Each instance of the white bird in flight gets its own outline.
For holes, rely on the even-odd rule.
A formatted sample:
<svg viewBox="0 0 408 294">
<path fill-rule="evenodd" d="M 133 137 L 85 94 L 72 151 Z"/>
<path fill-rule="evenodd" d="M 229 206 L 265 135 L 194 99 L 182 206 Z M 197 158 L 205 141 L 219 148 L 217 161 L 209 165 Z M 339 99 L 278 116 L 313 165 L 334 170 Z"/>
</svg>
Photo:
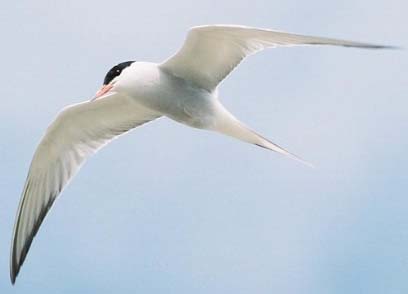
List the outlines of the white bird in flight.
<svg viewBox="0 0 408 294">
<path fill-rule="evenodd" d="M 57 197 L 70 180 L 77 172 L 86 159 L 112 140 L 143 124 L 164 116 L 194 128 L 214 131 L 282 154 L 307 164 L 306 162 L 253 131 L 241 122 L 224 107 L 219 100 L 217 88 L 220 82 L 246 57 L 264 49 L 282 46 L 327 45 L 376 49 L 390 47 L 328 38 L 307 36 L 271 30 L 232 25 L 209 25 L 194 27 L 190 30 L 182 47 L 177 53 L 162 63 L 136 62 L 130 61 L 121 63 L 113 67 L 106 75 L 102 86 L 93 99 L 65 107 L 48 128 L 34 154 L 23 190 L 14 228 L 11 253 L 10 276 L 13 285 L 25 259 L 33 239 L 47 213 Z"/>
</svg>

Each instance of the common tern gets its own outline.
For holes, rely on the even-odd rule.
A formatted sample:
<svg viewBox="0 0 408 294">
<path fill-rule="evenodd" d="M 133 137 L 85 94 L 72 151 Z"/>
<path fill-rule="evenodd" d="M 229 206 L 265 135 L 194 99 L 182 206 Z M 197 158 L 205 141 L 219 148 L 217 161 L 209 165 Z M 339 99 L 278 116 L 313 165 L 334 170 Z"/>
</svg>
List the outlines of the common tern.
<svg viewBox="0 0 408 294">
<path fill-rule="evenodd" d="M 65 107 L 47 129 L 34 154 L 19 204 L 12 240 L 10 271 L 11 282 L 14 283 L 34 238 L 44 218 L 55 200 L 69 181 L 77 172 L 86 159 L 112 140 L 143 124 L 164 116 L 191 127 L 214 131 L 282 154 L 307 164 L 308 163 L 250 129 L 227 110 L 219 101 L 217 88 L 221 81 L 246 57 L 264 49 L 282 46 L 317 45 L 328 45 L 376 49 L 388 47 L 365 43 L 295 34 L 271 30 L 232 25 L 205 25 L 191 28 L 183 45 L 176 54 L 161 63 L 127 61 L 114 66 L 106 75 L 101 88 L 92 99 Z"/>
</svg>

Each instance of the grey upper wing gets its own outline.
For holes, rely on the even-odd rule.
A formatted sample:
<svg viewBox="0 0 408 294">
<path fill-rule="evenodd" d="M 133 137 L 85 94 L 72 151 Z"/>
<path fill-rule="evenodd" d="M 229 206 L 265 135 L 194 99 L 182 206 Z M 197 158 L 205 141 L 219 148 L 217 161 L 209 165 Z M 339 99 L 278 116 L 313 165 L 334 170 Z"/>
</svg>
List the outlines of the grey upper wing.
<svg viewBox="0 0 408 294">
<path fill-rule="evenodd" d="M 255 53 L 266 48 L 271 48 L 281 46 L 318 45 L 329 45 L 350 47 L 369 48 L 373 49 L 386 48 L 385 46 L 356 42 L 336 39 L 308 36 L 270 30 L 240 26 L 230 25 L 213 25 L 211 26 L 205 26 L 193 27 L 189 32 L 183 45 L 177 53 L 161 64 L 161 68 L 170 72 L 175 75 L 193 82 L 197 85 L 210 91 L 214 90 L 221 81 L 247 56 Z"/>
</svg>

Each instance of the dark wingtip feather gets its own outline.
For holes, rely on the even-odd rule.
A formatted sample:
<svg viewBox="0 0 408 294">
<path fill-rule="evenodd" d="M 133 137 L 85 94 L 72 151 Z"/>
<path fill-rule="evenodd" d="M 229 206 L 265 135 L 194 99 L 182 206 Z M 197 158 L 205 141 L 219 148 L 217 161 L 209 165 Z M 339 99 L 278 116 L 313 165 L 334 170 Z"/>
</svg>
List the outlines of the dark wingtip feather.
<svg viewBox="0 0 408 294">
<path fill-rule="evenodd" d="M 401 47 L 396 46 L 388 45 L 372 44 L 366 43 L 352 43 L 348 44 L 342 44 L 341 46 L 350 48 L 354 48 L 371 49 L 385 49 L 398 50 L 403 48 Z"/>
<path fill-rule="evenodd" d="M 10 276 L 11 284 L 14 285 L 16 280 L 17 275 L 18 276 L 21 266 L 22 263 L 17 263 L 17 259 L 16 255 L 15 246 L 16 239 L 13 240 L 13 245 L 11 258 L 10 271 Z"/>
<path fill-rule="evenodd" d="M 16 278 L 17 274 L 18 276 L 18 271 L 13 270 L 10 272 L 10 276 L 11 284 L 14 286 Z"/>
<path fill-rule="evenodd" d="M 369 44 L 365 45 L 359 46 L 360 48 L 369 49 L 383 49 L 398 50 L 403 49 L 402 47 L 386 45 L 380 45 Z M 351 47 L 355 47 L 353 46 L 348 46 Z"/>
<path fill-rule="evenodd" d="M 14 285 L 17 277 L 24 262 L 27 256 L 28 252 L 35 237 L 47 213 L 50 209 L 55 199 L 55 196 L 49 198 L 50 199 L 46 206 L 42 209 L 36 222 L 31 232 L 26 241 L 20 254 L 20 258 L 17 263 L 17 252 L 15 251 L 16 245 L 16 236 L 14 236 L 12 252 L 11 258 L 10 277 L 12 285 Z M 17 231 L 19 227 L 19 223 L 17 223 Z M 61 190 L 57 192 L 59 194 Z"/>
<path fill-rule="evenodd" d="M 14 285 L 16 281 L 16 279 L 20 271 L 20 270 L 22 263 L 17 263 L 16 252 L 13 251 L 12 254 L 11 265 L 10 272 L 10 276 L 11 284 Z"/>
<path fill-rule="evenodd" d="M 10 272 L 10 276 L 11 284 L 14 285 L 17 277 L 20 271 L 21 266 L 24 261 L 24 259 L 22 259 L 22 261 L 18 263 L 17 262 L 16 256 L 14 251 L 13 254 Z"/>
<path fill-rule="evenodd" d="M 343 41 L 339 41 L 344 43 L 325 43 L 319 42 L 321 41 L 306 43 L 309 45 L 313 45 L 334 46 L 338 46 L 350 48 L 374 49 L 384 49 L 399 50 L 404 49 L 403 47 L 390 45 L 384 45 L 376 44 L 364 43 L 348 41 Z"/>
</svg>

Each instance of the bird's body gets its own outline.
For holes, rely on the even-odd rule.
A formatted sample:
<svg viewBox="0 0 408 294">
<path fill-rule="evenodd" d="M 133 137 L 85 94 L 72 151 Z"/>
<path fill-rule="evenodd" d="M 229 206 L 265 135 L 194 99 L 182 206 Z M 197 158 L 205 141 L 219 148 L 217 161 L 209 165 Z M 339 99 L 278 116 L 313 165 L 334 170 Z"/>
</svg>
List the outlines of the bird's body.
<svg viewBox="0 0 408 294">
<path fill-rule="evenodd" d="M 214 131 L 262 147 L 272 150 L 298 160 L 302 160 L 248 128 L 230 113 L 221 103 L 218 97 L 218 85 L 245 57 L 266 48 L 281 46 L 310 45 L 329 45 L 368 48 L 385 48 L 383 46 L 340 40 L 299 35 L 269 30 L 229 25 L 217 25 L 196 27 L 191 29 L 183 46 L 177 53 L 162 63 L 135 62 L 129 61 L 118 64 L 111 69 L 106 76 L 102 87 L 93 99 L 64 108 L 47 130 L 34 155 L 24 187 L 14 229 L 11 254 L 11 280 L 13 284 L 25 259 L 32 241 L 49 209 L 57 197 L 87 158 L 109 142 L 132 129 L 160 117 L 164 116 L 191 127 Z"/>
<path fill-rule="evenodd" d="M 215 93 L 195 86 L 194 84 L 184 79 L 177 77 L 161 68 L 159 64 L 143 62 L 135 62 L 123 71 L 121 80 L 116 83 L 112 90 L 116 90 L 121 93 L 127 93 L 135 103 L 155 111 L 160 115 L 166 116 L 174 120 L 196 128 L 209 129 L 213 127 L 215 122 L 217 107 L 219 103 Z"/>
</svg>

